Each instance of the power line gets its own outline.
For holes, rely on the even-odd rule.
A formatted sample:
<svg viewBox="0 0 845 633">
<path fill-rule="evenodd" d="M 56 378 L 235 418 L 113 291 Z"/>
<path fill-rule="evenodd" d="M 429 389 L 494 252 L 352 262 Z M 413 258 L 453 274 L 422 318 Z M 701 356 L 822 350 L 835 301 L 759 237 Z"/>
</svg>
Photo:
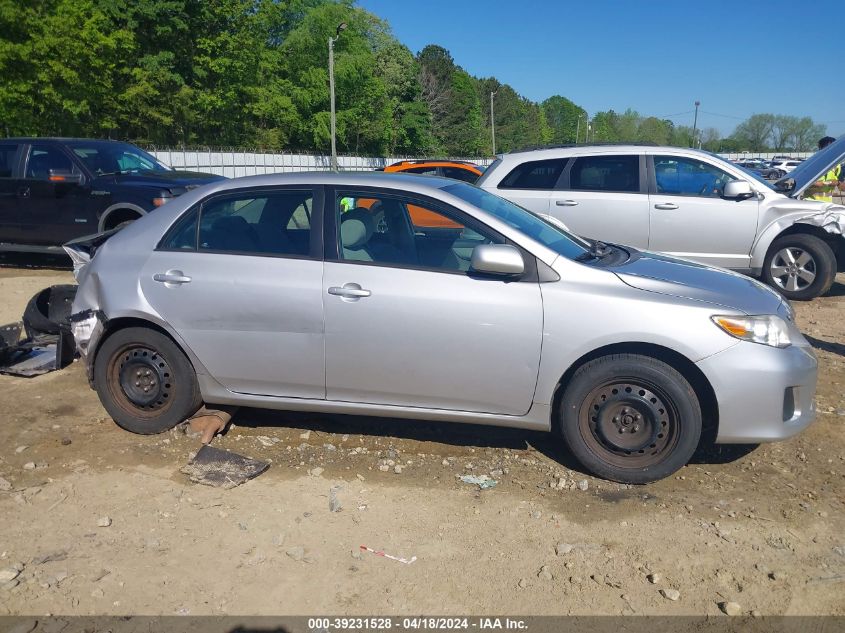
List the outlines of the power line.
<svg viewBox="0 0 845 633">
<path fill-rule="evenodd" d="M 747 117 L 742 117 L 731 115 L 716 113 L 702 110 L 701 112 L 708 115 L 721 117 L 734 119 L 739 120 L 743 120 Z"/>
</svg>

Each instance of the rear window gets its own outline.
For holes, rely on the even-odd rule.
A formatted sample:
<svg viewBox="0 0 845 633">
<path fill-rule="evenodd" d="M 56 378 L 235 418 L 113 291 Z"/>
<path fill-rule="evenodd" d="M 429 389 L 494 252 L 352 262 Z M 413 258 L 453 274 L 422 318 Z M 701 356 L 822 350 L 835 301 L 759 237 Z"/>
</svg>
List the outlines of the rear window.
<svg viewBox="0 0 845 633">
<path fill-rule="evenodd" d="M 621 192 L 640 192 L 639 173 L 639 156 L 597 156 L 576 158 L 570 171 L 570 190 Z"/>
<path fill-rule="evenodd" d="M 532 161 L 521 164 L 512 170 L 499 184 L 498 189 L 531 189 L 550 190 L 554 189 L 568 159 L 551 159 L 553 160 Z"/>
</svg>

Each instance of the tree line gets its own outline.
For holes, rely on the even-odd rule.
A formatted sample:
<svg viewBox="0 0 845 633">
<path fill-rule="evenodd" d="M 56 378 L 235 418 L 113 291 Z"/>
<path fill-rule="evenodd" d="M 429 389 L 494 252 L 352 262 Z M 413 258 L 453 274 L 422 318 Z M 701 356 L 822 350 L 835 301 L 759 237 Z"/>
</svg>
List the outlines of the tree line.
<svg viewBox="0 0 845 633">
<path fill-rule="evenodd" d="M 493 92 L 497 153 L 531 146 L 590 141 L 634 141 L 687 146 L 697 143 L 713 151 L 810 149 L 825 129 L 806 118 L 756 114 L 738 126 L 732 137 L 722 139 L 717 129 L 694 130 L 633 111 L 589 113 L 566 97 L 555 95 L 538 104 L 495 79 L 470 76 L 441 46 L 428 45 L 415 55 L 393 36 L 387 23 L 347 0 L 143 0 L 0 0 L 0 117 L 5 135 L 56 135 L 129 139 L 143 144 L 260 147 L 273 150 L 328 152 L 330 142 L 327 42 L 342 21 L 347 24 L 334 47 L 337 102 L 337 143 L 339 152 L 363 155 L 490 155 L 493 151 L 490 129 L 490 96 Z"/>
</svg>

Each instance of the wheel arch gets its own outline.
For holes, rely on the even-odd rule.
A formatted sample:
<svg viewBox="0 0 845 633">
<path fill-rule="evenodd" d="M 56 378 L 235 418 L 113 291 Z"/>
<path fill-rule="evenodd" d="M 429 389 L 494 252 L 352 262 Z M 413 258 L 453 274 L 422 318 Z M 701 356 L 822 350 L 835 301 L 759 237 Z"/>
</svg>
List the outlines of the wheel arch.
<svg viewBox="0 0 845 633">
<path fill-rule="evenodd" d="M 767 228 L 759 237 L 752 250 L 751 267 L 756 270 L 762 270 L 765 259 L 773 243 L 778 239 L 788 235 L 805 234 L 815 236 L 827 243 L 831 248 L 836 256 L 838 272 L 845 272 L 845 236 L 827 232 L 821 227 L 806 223 L 798 222 L 791 222 L 786 225 L 776 223 Z"/>
<path fill-rule="evenodd" d="M 133 215 L 139 218 L 147 214 L 147 210 L 135 204 L 127 202 L 120 202 L 112 205 L 103 211 L 98 222 L 98 232 L 104 231 L 107 223 L 112 217 L 119 217 L 126 213 L 126 216 Z"/>
<path fill-rule="evenodd" d="M 122 316 L 106 320 L 104 326 L 103 333 L 99 336 L 93 349 L 88 350 L 90 361 L 87 368 L 89 383 L 93 384 L 94 368 L 98 352 L 107 339 L 115 333 L 130 327 L 138 327 L 151 329 L 160 333 L 169 338 L 186 357 L 197 375 L 206 374 L 206 370 L 196 357 L 180 338 L 161 325 L 151 320 L 133 316 Z"/>
<path fill-rule="evenodd" d="M 555 388 L 551 409 L 551 427 L 553 431 L 560 431 L 559 411 L 561 399 L 569 383 L 577 370 L 587 363 L 598 358 L 615 354 L 637 354 L 651 357 L 666 363 L 681 374 L 690 384 L 695 392 L 700 404 L 702 415 L 702 431 L 701 444 L 710 444 L 714 442 L 718 434 L 719 416 L 718 401 L 712 386 L 703 372 L 687 357 L 667 347 L 651 343 L 634 342 L 605 345 L 585 354 L 570 365 L 562 375 Z"/>
</svg>

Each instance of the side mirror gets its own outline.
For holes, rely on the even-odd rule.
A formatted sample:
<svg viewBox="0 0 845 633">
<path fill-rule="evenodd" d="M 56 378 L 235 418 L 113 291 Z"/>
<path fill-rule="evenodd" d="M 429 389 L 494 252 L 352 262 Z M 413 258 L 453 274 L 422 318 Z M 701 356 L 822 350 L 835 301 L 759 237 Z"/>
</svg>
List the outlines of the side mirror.
<svg viewBox="0 0 845 633">
<path fill-rule="evenodd" d="M 82 175 L 78 173 L 74 173 L 68 170 L 63 170 L 51 169 L 48 173 L 48 180 L 53 183 L 80 184 L 82 180 Z"/>
<path fill-rule="evenodd" d="M 748 199 L 754 197 L 755 193 L 751 186 L 747 181 L 741 180 L 734 180 L 725 184 L 723 195 L 722 197 L 728 199 L 733 199 L 739 201 Z"/>
<path fill-rule="evenodd" d="M 518 275 L 524 272 L 525 266 L 522 256 L 517 248 L 511 245 L 493 244 L 477 245 L 472 251 L 471 262 L 471 271 L 479 273 L 497 275 Z"/>
</svg>

